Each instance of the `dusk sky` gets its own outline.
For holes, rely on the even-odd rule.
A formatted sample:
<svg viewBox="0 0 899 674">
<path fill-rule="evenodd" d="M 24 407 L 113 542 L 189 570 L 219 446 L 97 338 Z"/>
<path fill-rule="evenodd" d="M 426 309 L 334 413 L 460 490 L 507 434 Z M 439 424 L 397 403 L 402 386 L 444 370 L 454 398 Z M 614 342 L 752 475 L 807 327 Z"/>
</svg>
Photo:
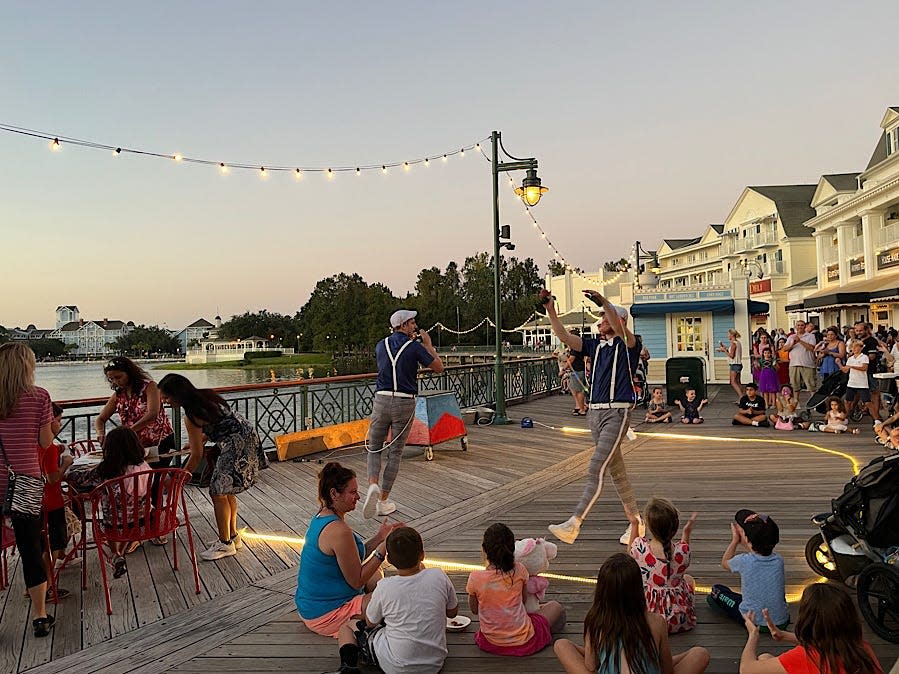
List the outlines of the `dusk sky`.
<svg viewBox="0 0 899 674">
<path fill-rule="evenodd" d="M 662 237 L 686 238 L 724 220 L 745 185 L 815 183 L 821 174 L 863 171 L 880 133 L 879 123 L 888 105 L 899 105 L 899 2 L 879 2 L 481 2 L 300 3 L 296 2 L 6 3 L 0 26 L 0 122 L 102 143 L 226 162 L 311 167 L 374 165 L 431 156 L 483 141 L 496 129 L 513 155 L 539 159 L 539 175 L 551 190 L 533 213 L 568 262 L 589 271 L 628 254 L 635 239 L 654 249 Z M 68 146 L 54 154 L 43 140 L 0 132 L 1 325 L 53 327 L 57 304 L 78 304 L 83 318 L 128 320 L 178 329 L 196 319 L 263 309 L 291 314 L 305 303 L 318 280 L 340 272 L 357 273 L 402 295 L 413 288 L 419 270 L 493 248 L 490 165 L 475 152 L 408 171 L 343 173 L 331 181 L 312 173 L 298 183 L 290 174 L 235 170 L 225 177 L 211 167 Z M 533 257 L 543 274 L 552 253 L 537 235 L 520 203 L 504 183 L 500 217 L 511 226 L 516 257 Z"/>
</svg>

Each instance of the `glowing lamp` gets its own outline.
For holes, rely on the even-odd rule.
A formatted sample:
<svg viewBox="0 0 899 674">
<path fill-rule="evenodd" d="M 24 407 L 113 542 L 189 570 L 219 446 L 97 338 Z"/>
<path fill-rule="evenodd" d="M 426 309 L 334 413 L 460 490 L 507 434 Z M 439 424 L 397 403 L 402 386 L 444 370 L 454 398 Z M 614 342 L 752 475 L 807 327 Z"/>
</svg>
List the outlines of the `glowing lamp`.
<svg viewBox="0 0 899 674">
<path fill-rule="evenodd" d="M 549 191 L 549 188 L 541 186 L 541 180 L 537 175 L 535 169 L 529 169 L 526 173 L 526 177 L 523 179 L 521 187 L 515 188 L 515 193 L 529 206 L 536 206 L 539 202 L 543 194 Z"/>
</svg>

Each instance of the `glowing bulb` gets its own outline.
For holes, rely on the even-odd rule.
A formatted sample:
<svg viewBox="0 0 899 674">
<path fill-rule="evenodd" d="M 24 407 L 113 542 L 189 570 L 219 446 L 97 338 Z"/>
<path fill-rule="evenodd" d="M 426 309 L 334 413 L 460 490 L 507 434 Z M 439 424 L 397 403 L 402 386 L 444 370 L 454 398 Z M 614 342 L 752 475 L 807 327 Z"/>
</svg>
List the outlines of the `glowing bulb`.
<svg viewBox="0 0 899 674">
<path fill-rule="evenodd" d="M 172 156 L 172 159 L 176 162 L 182 162 L 183 160 L 183 156 L 179 153 L 177 153 Z"/>
<path fill-rule="evenodd" d="M 60 143 L 58 138 L 53 138 L 48 145 L 49 149 L 54 152 L 60 151 L 61 147 Z"/>
<path fill-rule="evenodd" d="M 298 168 L 296 168 L 295 171 L 295 179 L 298 181 L 302 180 L 303 176 L 303 175 L 302 171 Z"/>
<path fill-rule="evenodd" d="M 226 175 L 230 172 L 230 168 L 224 163 L 220 162 L 219 166 L 219 170 L 222 175 Z"/>
<path fill-rule="evenodd" d="M 260 167 L 260 177 L 261 179 L 265 179 L 268 177 L 267 174 L 265 167 L 263 166 L 264 167 Z"/>
<path fill-rule="evenodd" d="M 447 156 L 445 153 L 442 158 L 442 161 L 445 162 L 447 161 Z"/>
<path fill-rule="evenodd" d="M 425 166 L 428 167 L 429 167 L 429 158 L 425 158 L 424 163 Z"/>
<path fill-rule="evenodd" d="M 475 147 L 475 148 L 477 151 L 481 151 L 481 147 L 480 143 L 477 143 Z"/>
<path fill-rule="evenodd" d="M 408 162 L 409 161 L 405 161 L 404 164 L 404 171 L 408 172 L 411 168 L 411 167 Z"/>
<path fill-rule="evenodd" d="M 386 165 L 382 165 L 382 172 L 383 174 L 387 174 L 388 173 L 388 169 L 387 169 Z"/>
<path fill-rule="evenodd" d="M 121 148 L 116 148 L 112 153 L 114 157 L 118 157 L 121 153 Z"/>
<path fill-rule="evenodd" d="M 357 167 L 355 170 L 355 172 L 357 176 L 361 176 L 361 172 L 360 168 Z"/>
<path fill-rule="evenodd" d="M 333 180 L 335 176 L 334 171 L 330 168 L 328 168 L 327 171 L 326 176 L 328 180 Z"/>
<path fill-rule="evenodd" d="M 460 158 L 464 158 L 465 152 L 464 148 L 460 149 Z"/>
</svg>

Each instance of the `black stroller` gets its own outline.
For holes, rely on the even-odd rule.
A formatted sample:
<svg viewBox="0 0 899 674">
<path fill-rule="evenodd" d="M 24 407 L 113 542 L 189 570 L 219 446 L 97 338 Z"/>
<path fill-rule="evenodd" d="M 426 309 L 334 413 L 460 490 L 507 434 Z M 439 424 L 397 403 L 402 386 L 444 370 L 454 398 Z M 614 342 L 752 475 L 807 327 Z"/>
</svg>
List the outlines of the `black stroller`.
<svg viewBox="0 0 899 674">
<path fill-rule="evenodd" d="M 809 566 L 817 573 L 827 578 L 855 584 L 860 611 L 868 624 L 877 635 L 893 643 L 899 643 L 899 455 L 875 458 L 845 485 L 843 494 L 832 501 L 832 512 L 817 515 L 811 519 L 821 530 L 806 543 L 805 555 Z"/>
<path fill-rule="evenodd" d="M 832 396 L 843 397 L 845 393 L 848 381 L 848 374 L 838 371 L 825 377 L 819 388 L 815 392 L 808 400 L 805 408 L 798 413 L 802 421 L 809 421 L 813 410 L 821 414 L 827 413 L 826 404 L 826 400 Z M 853 414 L 849 417 L 855 422 L 859 422 L 861 418 L 860 414 L 856 419 L 854 415 L 856 408 L 853 408 Z"/>
</svg>

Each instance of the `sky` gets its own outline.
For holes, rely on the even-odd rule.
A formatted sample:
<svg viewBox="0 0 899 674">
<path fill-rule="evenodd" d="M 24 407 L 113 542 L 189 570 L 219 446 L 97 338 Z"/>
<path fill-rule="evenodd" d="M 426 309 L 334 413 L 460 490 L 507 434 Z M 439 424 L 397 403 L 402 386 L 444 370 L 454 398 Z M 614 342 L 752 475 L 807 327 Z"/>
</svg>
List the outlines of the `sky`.
<svg viewBox="0 0 899 674">
<path fill-rule="evenodd" d="M 484 141 L 497 129 L 512 156 L 538 158 L 540 178 L 551 190 L 532 212 L 567 262 L 588 271 L 629 254 L 635 240 L 654 250 L 662 237 L 687 238 L 723 221 L 746 185 L 816 183 L 821 174 L 863 171 L 880 133 L 879 123 L 887 107 L 899 105 L 899 4 L 892 0 L 865 2 L 530 2 L 191 2 L 9 2 L 0 25 L 0 123 L 123 147 L 234 163 L 312 167 L 378 165 L 443 154 Z M 266 309 L 292 315 L 307 301 L 318 280 L 346 271 L 386 285 L 399 297 L 413 289 L 419 270 L 493 249 L 490 164 L 474 151 L 426 167 L 340 174 L 332 181 L 308 172 L 299 183 L 287 172 L 260 179 L 259 172 L 234 170 L 224 177 L 213 167 L 69 146 L 52 153 L 44 140 L 0 132 L 0 325 L 54 327 L 56 305 L 77 304 L 84 319 L 118 319 L 179 329 L 196 319 Z M 543 273 L 552 255 L 503 179 L 500 221 L 510 224 L 517 258 L 532 257 Z"/>
</svg>

